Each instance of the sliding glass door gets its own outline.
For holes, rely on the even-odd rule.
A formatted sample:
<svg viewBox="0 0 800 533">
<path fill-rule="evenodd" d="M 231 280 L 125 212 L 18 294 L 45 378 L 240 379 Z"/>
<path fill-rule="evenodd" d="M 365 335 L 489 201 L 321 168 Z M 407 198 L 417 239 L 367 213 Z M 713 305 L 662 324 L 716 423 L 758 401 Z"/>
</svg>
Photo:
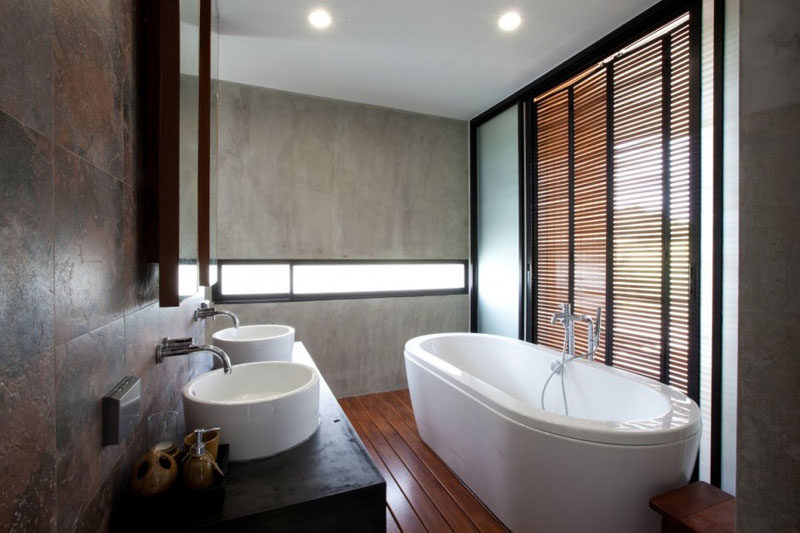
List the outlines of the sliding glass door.
<svg viewBox="0 0 800 533">
<path fill-rule="evenodd" d="M 672 385 L 703 404 L 704 430 L 699 477 L 733 491 L 735 418 L 736 361 L 736 242 L 735 210 L 736 200 L 735 129 L 735 93 L 736 5 L 726 13 L 721 2 L 661 2 L 471 121 L 473 244 L 473 330 L 498 333 L 561 349 L 564 329 L 550 323 L 552 313 L 568 301 L 578 313 L 592 314 L 601 306 L 604 314 L 597 360 Z M 505 189 L 492 187 L 492 168 L 504 168 Z M 586 332 L 578 329 L 577 351 L 586 349 Z M 518 138 L 498 141 L 497 130 Z M 511 195 L 515 189 L 524 203 L 519 208 Z M 503 164 L 487 165 L 501 154 Z M 492 271 L 502 282 L 493 286 Z M 513 290 L 523 287 L 515 301 Z"/>
<path fill-rule="evenodd" d="M 521 196 L 524 192 L 520 189 L 518 107 L 514 106 L 474 130 L 472 136 L 477 148 L 474 158 L 472 186 L 474 190 L 473 221 L 473 299 L 472 330 L 478 332 L 517 337 L 521 335 L 522 261 L 522 240 L 520 236 Z"/>
</svg>

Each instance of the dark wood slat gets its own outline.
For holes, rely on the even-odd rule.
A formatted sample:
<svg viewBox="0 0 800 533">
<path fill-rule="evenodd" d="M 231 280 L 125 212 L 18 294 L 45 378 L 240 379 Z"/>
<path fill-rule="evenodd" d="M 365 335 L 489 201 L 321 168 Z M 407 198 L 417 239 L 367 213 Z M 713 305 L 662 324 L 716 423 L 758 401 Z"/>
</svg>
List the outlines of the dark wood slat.
<svg viewBox="0 0 800 533">
<path fill-rule="evenodd" d="M 367 438 L 405 495 L 408 501 L 427 530 L 432 531 L 451 531 L 450 527 L 422 487 L 417 481 L 372 421 L 366 409 L 354 398 L 350 399 L 349 405 L 352 409 L 353 417 L 357 420 L 361 430 L 360 434 Z"/>
<path fill-rule="evenodd" d="M 390 414 L 390 422 L 397 424 L 395 428 L 404 437 L 405 441 L 440 480 L 450 480 L 441 482 L 454 497 L 462 509 L 468 508 L 470 518 L 478 527 L 480 531 L 508 531 L 498 519 L 474 496 L 436 455 L 421 439 L 418 434 L 411 406 L 409 391 L 406 389 L 378 394 L 384 399 L 383 404 L 390 407 L 394 414 Z M 467 502 L 475 502 L 472 506 Z M 461 502 L 465 502 L 462 507 Z"/>
<path fill-rule="evenodd" d="M 357 398 L 351 398 L 354 416 L 358 419 L 360 426 L 391 474 L 395 479 L 427 530 L 437 532 L 451 530 L 446 521 L 426 492 L 406 466 L 371 419 L 367 410 L 359 403 Z"/>
<path fill-rule="evenodd" d="M 413 422 L 404 414 L 405 410 L 395 396 L 388 394 L 378 394 L 370 396 L 370 402 L 375 403 L 384 416 L 424 464 L 447 491 L 460 508 L 481 531 L 486 532 L 508 531 L 477 498 L 421 439 Z"/>
<path fill-rule="evenodd" d="M 650 499 L 650 507 L 663 516 L 661 528 L 665 531 L 683 532 L 730 533 L 735 532 L 735 498 L 715 487 L 704 482 L 696 482 L 691 484 L 657 496 Z"/>
<path fill-rule="evenodd" d="M 400 530 L 407 533 L 425 532 L 425 528 L 410 503 L 368 438 L 360 423 L 353 406 L 352 399 L 347 398 L 338 400 L 354 428 L 361 438 L 366 448 L 386 482 L 387 504 Z"/>
<path fill-rule="evenodd" d="M 415 431 L 416 429 L 416 423 L 414 419 L 413 410 L 411 402 L 410 395 L 408 389 L 401 389 L 403 390 L 391 391 L 392 396 L 398 400 L 398 404 L 403 407 L 406 412 L 414 423 Z"/>
<path fill-rule="evenodd" d="M 407 397 L 403 395 L 400 391 L 393 391 L 386 394 L 389 399 L 395 407 L 395 411 L 398 415 L 407 425 L 415 435 L 419 436 L 417 429 L 416 422 L 413 416 L 413 410 Z"/>
<path fill-rule="evenodd" d="M 733 498 L 731 495 L 705 482 L 697 482 L 659 495 L 650 499 L 650 507 L 660 514 L 669 516 L 676 519 L 683 519 L 706 509 Z"/>
<path fill-rule="evenodd" d="M 179 303 L 178 277 L 180 246 L 179 216 L 180 190 L 179 176 L 180 132 L 180 15 L 178 2 L 153 2 L 153 15 L 157 30 L 156 55 L 152 64 L 153 71 L 147 76 L 155 81 L 148 89 L 154 92 L 150 95 L 158 101 L 155 131 L 157 138 L 155 161 L 157 176 L 154 186 L 157 193 L 157 221 L 159 278 L 159 302 L 162 307 L 177 307 Z"/>
<path fill-rule="evenodd" d="M 435 476 L 431 472 L 386 418 L 382 404 L 378 395 L 365 395 L 356 398 L 367 412 L 377 428 L 423 489 L 452 529 L 459 532 L 477 531 L 477 528 Z"/>
<path fill-rule="evenodd" d="M 401 531 L 391 511 L 389 506 L 387 504 L 386 513 L 386 533 L 400 533 Z"/>
<path fill-rule="evenodd" d="M 210 177 L 210 163 L 211 147 L 210 143 L 211 125 L 210 107 L 211 101 L 211 28 L 212 8 L 210 0 L 200 0 L 199 63 L 198 114 L 198 189 L 197 193 L 198 203 L 198 242 L 197 247 L 199 275 L 199 286 L 210 286 L 209 272 L 210 260 L 210 196 L 211 192 Z"/>
</svg>

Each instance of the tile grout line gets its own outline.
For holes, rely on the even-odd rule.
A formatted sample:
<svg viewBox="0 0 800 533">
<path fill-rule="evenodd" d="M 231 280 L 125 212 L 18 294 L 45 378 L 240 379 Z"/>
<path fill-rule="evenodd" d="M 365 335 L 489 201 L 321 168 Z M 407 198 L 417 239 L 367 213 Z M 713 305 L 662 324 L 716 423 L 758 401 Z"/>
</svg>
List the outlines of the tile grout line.
<svg viewBox="0 0 800 533">
<path fill-rule="evenodd" d="M 57 270 L 56 257 L 56 233 L 55 206 L 56 202 L 55 193 L 55 46 L 56 38 L 53 17 L 53 7 L 52 2 L 49 6 L 50 12 L 50 33 L 51 37 L 50 64 L 51 81 L 50 88 L 50 98 L 51 112 L 50 119 L 51 133 L 50 137 L 51 147 L 51 173 L 50 177 L 51 193 L 51 220 L 52 268 L 51 277 L 52 283 L 51 287 L 52 293 L 52 332 L 53 397 L 54 463 L 54 506 L 53 515 L 55 519 L 54 527 L 58 531 L 59 519 L 58 512 L 59 490 L 59 476 L 58 459 L 59 455 L 57 433 L 58 435 L 58 369 L 55 346 L 56 336 L 56 274 Z"/>
<path fill-rule="evenodd" d="M 60 143 L 53 140 L 55 146 L 56 146 L 65 152 L 79 159 L 90 166 L 94 169 L 104 174 L 125 186 L 125 180 L 106 169 L 102 168 L 95 163 Z"/>
<path fill-rule="evenodd" d="M 46 139 L 53 141 L 52 135 L 48 135 L 44 133 L 37 128 L 30 125 L 26 122 L 7 111 L 0 109 L 0 114 L 2 114 L 9 118 L 11 121 L 15 122 L 25 129 L 32 131 L 37 134 Z"/>
</svg>

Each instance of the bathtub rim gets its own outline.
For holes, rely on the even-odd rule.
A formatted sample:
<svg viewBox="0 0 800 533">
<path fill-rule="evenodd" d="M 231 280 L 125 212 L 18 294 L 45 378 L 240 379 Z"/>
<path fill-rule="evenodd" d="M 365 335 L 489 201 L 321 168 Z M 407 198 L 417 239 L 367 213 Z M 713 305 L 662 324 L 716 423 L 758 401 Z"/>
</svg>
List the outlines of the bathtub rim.
<svg viewBox="0 0 800 533">
<path fill-rule="evenodd" d="M 457 368 L 422 348 L 421 344 L 430 339 L 445 337 L 483 337 L 520 345 L 527 349 L 537 349 L 558 357 L 561 353 L 549 348 L 508 337 L 489 334 L 463 333 L 441 333 L 418 336 L 405 342 L 404 359 L 416 364 L 507 418 L 529 428 L 559 436 L 589 442 L 616 445 L 642 446 L 667 444 L 691 438 L 703 428 L 699 408 L 693 400 L 681 392 L 661 383 L 627 371 L 584 360 L 575 360 L 568 364 L 592 365 L 593 370 L 611 373 L 626 379 L 631 379 L 662 395 L 670 406 L 664 415 L 654 419 L 634 421 L 606 421 L 571 417 L 545 411 L 532 404 L 520 400 L 472 375 L 448 370 Z"/>
</svg>

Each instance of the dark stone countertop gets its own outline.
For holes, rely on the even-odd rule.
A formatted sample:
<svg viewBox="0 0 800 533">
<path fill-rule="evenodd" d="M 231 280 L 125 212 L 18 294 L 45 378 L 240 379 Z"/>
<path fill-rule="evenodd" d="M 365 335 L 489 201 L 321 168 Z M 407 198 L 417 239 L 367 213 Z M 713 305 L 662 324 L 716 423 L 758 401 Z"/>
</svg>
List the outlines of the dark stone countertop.
<svg viewBox="0 0 800 533">
<path fill-rule="evenodd" d="M 383 531 L 385 527 L 385 483 L 320 372 L 320 427 L 310 439 L 294 448 L 269 458 L 236 463 L 230 463 L 225 483 L 225 497 L 220 509 L 176 510 L 180 518 L 169 525 L 170 530 L 234 531 Z M 317 367 L 301 342 L 294 346 L 293 361 Z"/>
</svg>

